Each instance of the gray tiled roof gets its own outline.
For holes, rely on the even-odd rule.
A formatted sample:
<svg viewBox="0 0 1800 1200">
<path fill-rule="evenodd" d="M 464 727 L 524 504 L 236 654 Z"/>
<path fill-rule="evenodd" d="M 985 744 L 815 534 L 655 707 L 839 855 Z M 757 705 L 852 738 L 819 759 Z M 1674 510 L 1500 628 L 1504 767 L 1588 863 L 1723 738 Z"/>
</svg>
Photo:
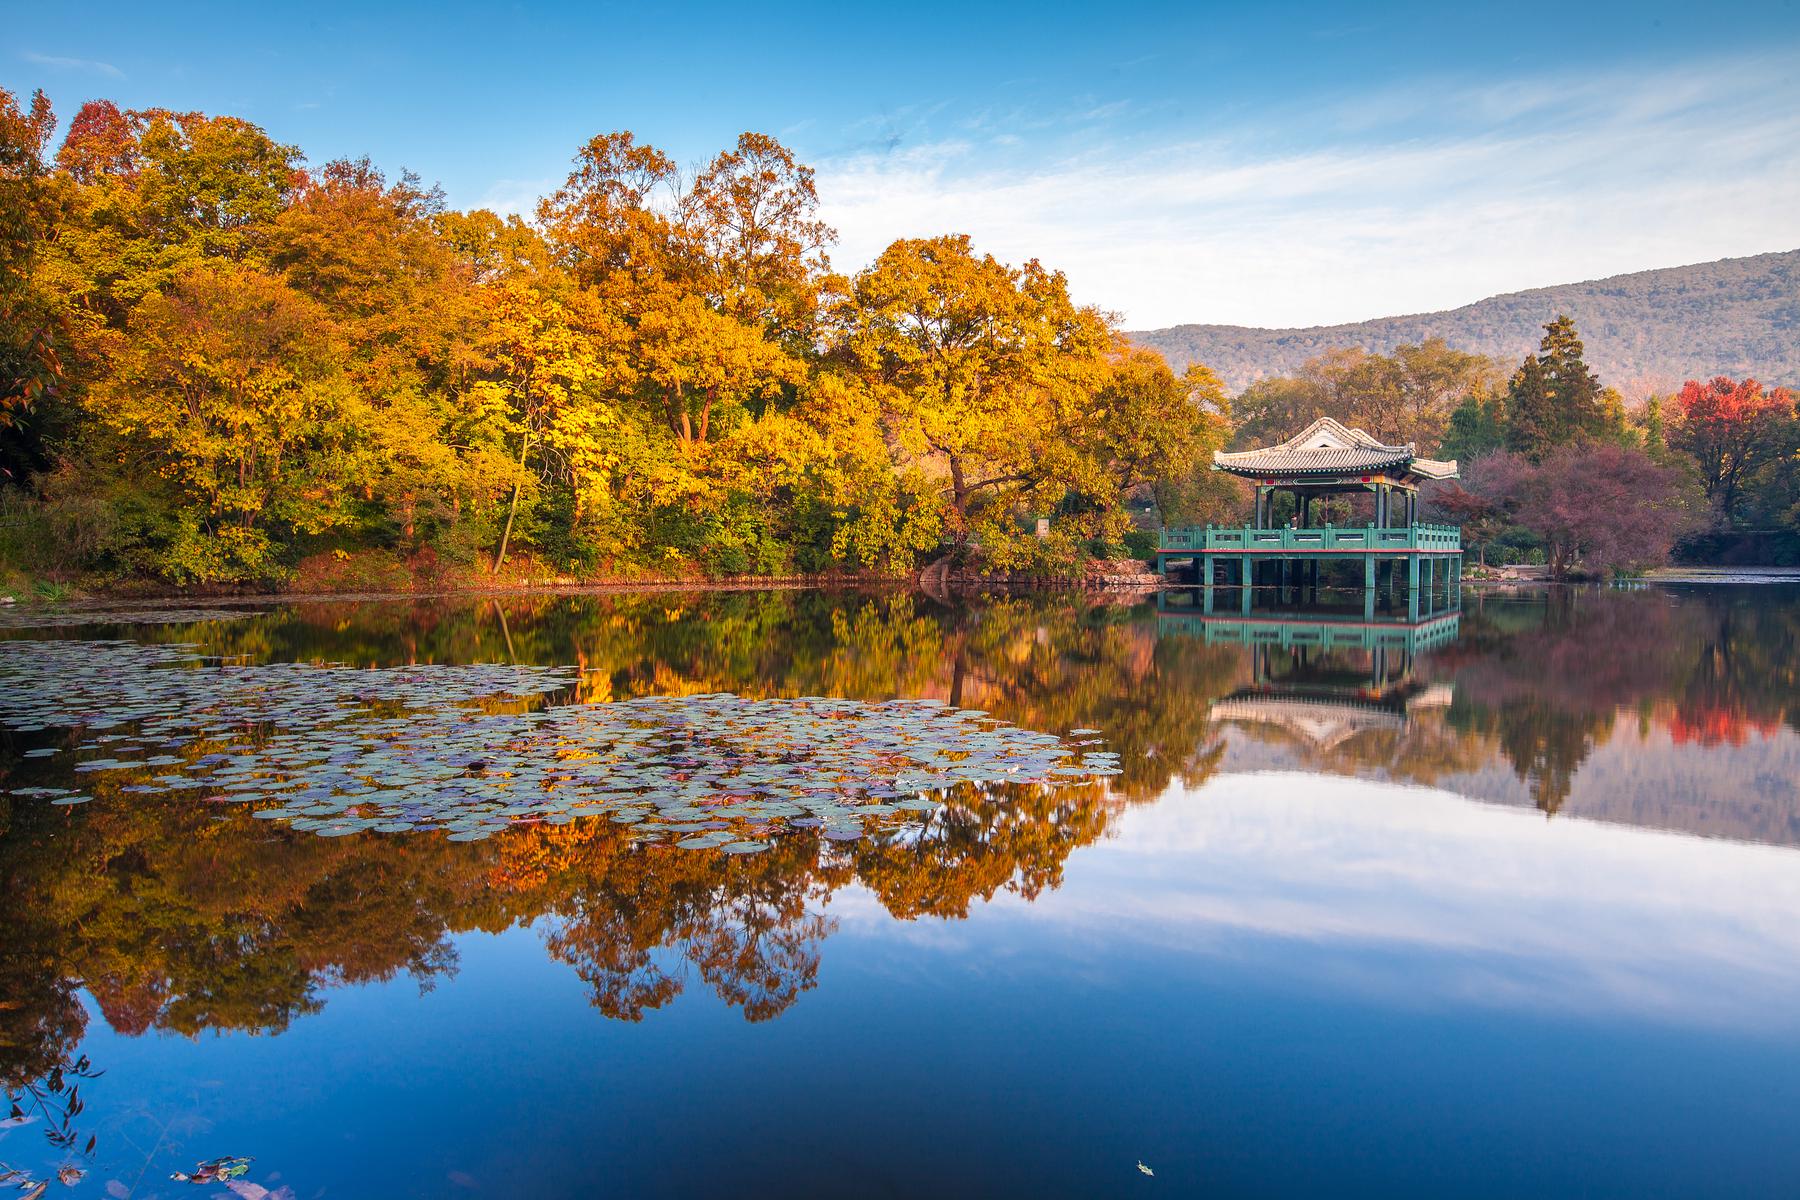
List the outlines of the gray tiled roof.
<svg viewBox="0 0 1800 1200">
<path fill-rule="evenodd" d="M 1240 452 L 1214 452 L 1215 469 L 1247 475 L 1317 472 L 1345 473 L 1403 468 L 1427 478 L 1454 478 L 1457 474 L 1457 463 L 1417 458 L 1412 444 L 1387 445 L 1360 429 L 1348 427 L 1331 418 L 1319 418 L 1300 433 L 1276 446 Z"/>
</svg>

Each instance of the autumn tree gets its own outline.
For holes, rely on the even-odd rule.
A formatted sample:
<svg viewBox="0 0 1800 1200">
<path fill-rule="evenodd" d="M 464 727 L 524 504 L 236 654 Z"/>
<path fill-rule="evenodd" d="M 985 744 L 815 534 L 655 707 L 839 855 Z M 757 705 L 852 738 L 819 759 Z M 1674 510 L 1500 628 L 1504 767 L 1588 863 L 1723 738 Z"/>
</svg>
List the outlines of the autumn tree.
<svg viewBox="0 0 1800 1200">
<path fill-rule="evenodd" d="M 682 219 L 715 274 L 716 302 L 724 312 L 761 325 L 768 334 L 792 351 L 803 350 L 810 340 L 819 299 L 819 281 L 829 266 L 826 249 L 835 239 L 835 231 L 817 217 L 819 203 L 812 168 L 798 163 L 789 149 L 767 134 L 743 133 L 732 150 L 718 154 L 697 177 L 682 200 Z"/>
<path fill-rule="evenodd" d="M 0 88 L 0 437 L 63 381 L 64 318 L 41 278 L 41 251 L 60 221 L 60 206 L 47 160 L 48 143 L 55 124 L 50 104 L 41 91 L 35 94 L 28 108 L 22 108 L 11 93 Z"/>
<path fill-rule="evenodd" d="M 1794 426 L 1795 404 L 1793 394 L 1780 387 L 1767 390 L 1755 378 L 1736 381 L 1723 375 L 1705 383 L 1689 380 L 1677 396 L 1675 420 L 1668 440 L 1671 447 L 1690 455 L 1697 465 L 1705 497 L 1730 518 L 1739 510 L 1743 481 L 1760 467 L 1787 453 L 1800 438 Z"/>
<path fill-rule="evenodd" d="M 1070 300 L 1065 277 L 1032 261 L 1016 269 L 973 251 L 966 236 L 897 241 L 850 282 L 836 308 L 838 353 L 843 361 L 869 379 L 896 447 L 942 471 L 952 534 L 961 545 L 969 541 L 978 522 L 1002 539 L 1013 508 L 1053 481 L 1066 458 L 1061 434 L 1103 377 L 1112 335 L 1101 315 Z"/>
<path fill-rule="evenodd" d="M 1498 380 L 1497 367 L 1490 359 L 1453 350 L 1439 337 L 1415 345 L 1401 344 L 1386 356 L 1355 347 L 1334 350 L 1307 361 L 1294 376 L 1258 380 L 1234 401 L 1239 445 L 1264 444 L 1290 436 L 1320 416 L 1329 416 L 1393 443 L 1414 443 L 1423 454 L 1438 453 L 1459 405 L 1467 398 L 1486 396 Z"/>
<path fill-rule="evenodd" d="M 579 282 L 627 302 L 633 294 L 694 275 L 698 249 L 687 244 L 678 220 L 682 199 L 678 169 L 673 159 L 651 145 L 640 144 L 631 132 L 621 131 L 592 137 L 575 156 L 575 168 L 561 188 L 538 205 L 538 220 L 555 251 L 558 263 L 571 271 Z"/>
<path fill-rule="evenodd" d="M 1212 452 L 1223 447 L 1229 435 L 1229 404 L 1222 383 L 1204 364 L 1192 364 L 1182 378 L 1176 378 L 1158 353 L 1142 350 L 1119 350 L 1087 413 L 1085 442 L 1099 487 L 1088 495 L 1091 502 L 1118 511 L 1130 496 L 1152 497 L 1166 522 L 1190 523 L 1207 509 L 1209 502 L 1235 495 L 1236 490 L 1209 470 Z"/>
<path fill-rule="evenodd" d="M 96 387 L 89 401 L 99 421 L 179 489 L 187 514 L 180 544 L 172 552 L 178 574 L 190 579 L 250 578 L 273 567 L 270 528 L 310 535 L 348 522 L 344 500 L 355 479 L 353 455 L 361 424 L 358 401 L 338 370 L 341 342 L 324 309 L 262 271 L 226 264 L 189 269 L 165 292 L 152 292 L 133 306 L 129 338 L 117 357 L 115 373 Z"/>
</svg>

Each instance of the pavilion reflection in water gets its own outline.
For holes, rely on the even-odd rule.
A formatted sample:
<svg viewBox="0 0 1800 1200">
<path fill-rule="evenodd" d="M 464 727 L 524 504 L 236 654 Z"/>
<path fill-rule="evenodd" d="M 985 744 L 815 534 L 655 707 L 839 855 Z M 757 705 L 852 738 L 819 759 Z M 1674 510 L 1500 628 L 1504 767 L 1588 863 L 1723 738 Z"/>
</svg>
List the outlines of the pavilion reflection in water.
<svg viewBox="0 0 1800 1200">
<path fill-rule="evenodd" d="M 1404 611 L 1394 604 L 1376 605 L 1372 593 L 1323 593 L 1311 588 L 1264 597 L 1261 611 L 1248 604 L 1237 614 L 1213 613 L 1209 602 L 1213 589 L 1165 590 L 1158 598 L 1158 636 L 1199 637 L 1209 645 L 1245 646 L 1251 655 L 1251 683 L 1212 703 L 1209 714 L 1217 721 L 1279 728 L 1323 752 L 1372 730 L 1402 731 L 1420 710 L 1448 708 L 1454 692 L 1449 684 L 1425 684 L 1414 675 L 1418 658 L 1457 639 L 1461 619 L 1455 591 L 1442 598 L 1443 606 L 1418 615 L 1422 599 L 1415 593 Z"/>
</svg>

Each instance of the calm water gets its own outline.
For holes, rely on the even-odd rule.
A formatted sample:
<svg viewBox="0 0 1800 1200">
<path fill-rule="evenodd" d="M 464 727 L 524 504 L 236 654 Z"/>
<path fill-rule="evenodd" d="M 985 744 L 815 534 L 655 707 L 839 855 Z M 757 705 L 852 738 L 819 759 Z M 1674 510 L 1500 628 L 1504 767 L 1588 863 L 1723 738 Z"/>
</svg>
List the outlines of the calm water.
<svg viewBox="0 0 1800 1200">
<path fill-rule="evenodd" d="M 297 605 L 114 623 L 0 631 L 0 1056 L 24 1117 L 0 1132 L 0 1161 L 42 1180 L 77 1165 L 71 1196 L 1739 1196 L 1791 1194 L 1800 1165 L 1800 591 L 1790 586 L 1465 595 L 1462 610 L 1409 625 L 1347 605 L 1207 616 L 1189 595 L 1118 606 L 1039 597 L 944 606 L 919 598 L 792 593 Z M 513 811 L 455 824 L 457 789 L 585 795 L 556 772 L 586 764 L 673 796 L 660 807 L 623 790 L 598 809 Z M 596 752 L 564 709 L 654 696 L 683 726 Z M 722 773 L 741 759 L 772 784 L 705 830 Z M 253 1159 L 227 1186 L 169 1178 L 230 1155 Z M 914 808 L 890 758 L 903 753 L 939 776 Z M 577 667 L 562 673 L 419 673 L 417 664 Z M 383 777 L 344 797 L 329 782 L 373 764 Z M 841 812 L 812 785 L 829 758 L 835 798 L 878 807 Z M 68 1150 L 52 1145 L 77 1085 Z"/>
</svg>

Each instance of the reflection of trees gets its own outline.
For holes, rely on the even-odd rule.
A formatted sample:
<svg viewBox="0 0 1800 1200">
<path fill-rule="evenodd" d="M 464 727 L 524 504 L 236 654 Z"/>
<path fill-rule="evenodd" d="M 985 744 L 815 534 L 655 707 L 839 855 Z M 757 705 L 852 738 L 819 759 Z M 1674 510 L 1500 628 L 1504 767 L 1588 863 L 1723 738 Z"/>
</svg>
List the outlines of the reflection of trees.
<svg viewBox="0 0 1800 1200">
<path fill-rule="evenodd" d="M 727 690 L 749 695 L 932 696 L 1044 731 L 1099 728 L 1124 771 L 1105 786 L 960 788 L 939 811 L 889 838 L 839 844 L 791 829 L 766 853 L 742 857 L 631 844 L 624 829 L 605 821 L 518 827 L 484 843 L 450 844 L 435 836 L 320 838 L 252 818 L 241 806 L 119 795 L 130 773 L 84 777 L 99 801 L 72 809 L 0 796 L 0 1081 L 27 1081 L 71 1060 L 86 1019 L 76 993 L 87 987 L 109 1023 L 122 1031 L 279 1030 L 320 1006 L 333 985 L 410 975 L 424 986 L 455 969 L 452 934 L 541 921 L 548 952 L 578 972 L 607 1016 L 636 1020 L 698 983 L 756 1020 L 777 1016 L 813 985 L 832 927 L 828 899 L 845 883 L 863 882 L 896 917 L 957 919 L 1001 892 L 1031 897 L 1058 886 L 1071 853 L 1101 837 L 1124 806 L 1209 777 L 1225 748 L 1208 716 L 1209 704 L 1249 680 L 1247 654 L 1187 637 L 1160 637 L 1147 610 L 1097 607 L 1065 599 L 1011 598 L 951 609 L 906 596 L 795 593 L 508 598 L 504 634 L 491 603 L 324 604 L 167 632 L 221 653 L 368 664 L 506 659 L 583 664 L 580 698 Z M 1800 722 L 1800 607 L 1713 593 L 1556 593 L 1526 602 L 1470 603 L 1463 614 L 1464 639 L 1421 660 L 1422 677 L 1456 685 L 1452 707 L 1411 712 L 1400 730 L 1370 730 L 1314 756 L 1317 767 L 1432 781 L 1503 757 L 1552 813 L 1565 802 L 1578 767 L 1624 715 L 1696 740 L 1731 740 L 1744 730 Z M 0 742 L 0 778 L 45 782 L 54 762 L 17 760 Z"/>
<path fill-rule="evenodd" d="M 452 934 L 542 921 L 548 952 L 577 971 L 606 1015 L 632 1020 L 671 1001 L 694 978 L 755 1021 L 780 1014 L 814 983 L 829 933 L 828 897 L 849 881 L 863 881 L 899 916 L 961 917 L 1002 890 L 1032 897 L 1059 884 L 1068 854 L 1099 837 L 1126 803 L 1157 796 L 1172 778 L 1203 780 L 1221 753 L 1205 718 L 1209 700 L 1236 682 L 1236 655 L 1196 644 L 1160 643 L 1142 614 L 1057 599 L 1016 599 L 951 610 L 902 596 L 793 593 L 506 599 L 504 633 L 490 603 L 323 604 L 154 634 L 201 643 L 209 653 L 373 665 L 428 661 L 578 662 L 585 667 L 578 698 L 727 690 L 749 695 L 933 696 L 1051 732 L 1097 727 L 1123 759 L 1113 786 L 960 788 L 939 812 L 889 839 L 839 844 L 793 829 L 750 857 L 631 843 L 624 828 L 604 821 L 517 827 L 487 842 L 451 844 L 435 836 L 319 838 L 251 817 L 244 806 L 123 794 L 143 773 L 114 771 L 81 779 L 97 801 L 74 809 L 0 798 L 0 864 L 7 932 L 0 945 L 0 1078 L 32 1078 L 66 1059 L 79 1041 L 85 1016 L 75 994 L 85 986 L 118 1031 L 280 1030 L 320 1006 L 331 986 L 411 975 L 424 986 L 455 969 Z M 0 748 L 0 779 L 57 783 L 43 759 L 27 764 Z M 221 747 L 196 741 L 180 752 L 197 757 Z"/>
<path fill-rule="evenodd" d="M 570 964 L 594 990 L 594 1003 L 609 1017 L 634 1020 L 674 999 L 683 989 L 672 962 L 692 967 L 721 998 L 755 1021 L 777 1016 L 815 983 L 822 943 L 834 926 L 819 910 L 845 873 L 820 863 L 818 839 L 805 831 L 777 840 L 769 852 L 742 857 L 657 846 L 632 847 L 617 828 L 599 823 L 516 831 L 500 840 L 510 872 L 550 849 L 559 864 L 554 874 L 544 874 L 527 903 L 551 915 L 546 938 L 551 955 Z"/>
<path fill-rule="evenodd" d="M 972 898 L 990 899 L 1003 888 L 1030 899 L 1061 882 L 1063 864 L 1073 849 L 1098 839 L 1120 802 L 1109 800 L 1104 790 L 1092 784 L 1064 790 L 1039 787 L 962 788 L 921 825 L 907 828 L 901 837 L 855 843 L 851 850 L 857 876 L 896 917 L 967 917 Z"/>
<path fill-rule="evenodd" d="M 1664 726 L 1674 740 L 1741 741 L 1747 727 L 1769 730 L 1800 713 L 1794 652 L 1799 621 L 1791 604 L 1767 604 L 1767 595 L 1739 590 L 1606 592 L 1553 589 L 1528 602 L 1481 605 L 1465 612 L 1466 639 L 1456 650 L 1435 660 L 1434 668 L 1452 676 L 1458 689 L 1451 723 L 1468 733 L 1492 736 L 1541 809 L 1554 814 L 1567 801 L 1574 775 L 1596 744 L 1610 736 L 1621 713 L 1637 712 L 1643 724 Z"/>
</svg>

